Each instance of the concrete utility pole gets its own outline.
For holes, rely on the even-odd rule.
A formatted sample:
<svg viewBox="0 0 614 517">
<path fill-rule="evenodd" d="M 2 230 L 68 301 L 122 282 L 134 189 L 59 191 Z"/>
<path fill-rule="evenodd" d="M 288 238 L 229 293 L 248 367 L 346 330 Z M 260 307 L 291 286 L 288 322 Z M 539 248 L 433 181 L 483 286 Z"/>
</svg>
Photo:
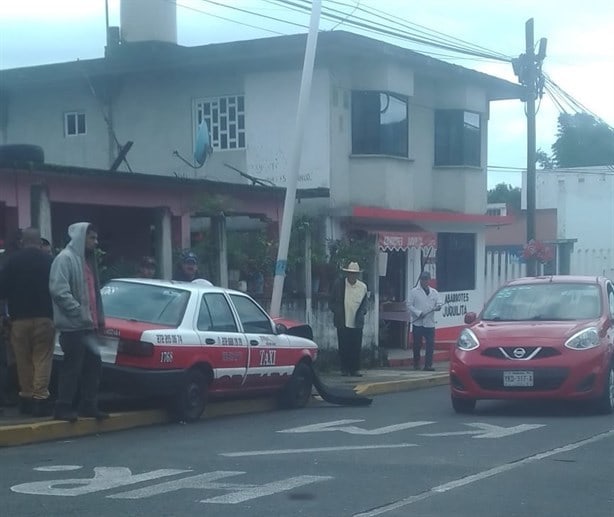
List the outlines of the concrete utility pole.
<svg viewBox="0 0 614 517">
<path fill-rule="evenodd" d="M 526 43 L 525 54 L 521 54 L 517 59 L 512 60 L 515 74 L 518 76 L 520 83 L 526 87 L 525 95 L 527 124 L 527 189 L 526 193 L 527 205 L 527 243 L 536 238 L 536 122 L 535 100 L 543 96 L 544 81 L 541 69 L 546 53 L 547 40 L 543 37 L 540 41 L 539 50 L 535 55 L 534 30 L 534 21 L 531 17 L 525 24 L 525 37 Z M 532 258 L 527 261 L 527 276 L 537 276 L 537 261 Z"/>
<path fill-rule="evenodd" d="M 287 181 L 285 199 L 280 236 L 270 311 L 271 317 L 278 317 L 280 313 L 282 295 L 287 263 L 287 257 L 294 212 L 302 146 L 308 105 L 310 95 L 321 9 L 321 0 L 313 0 L 309 31 L 307 39 L 299 96 L 296 122 L 295 137 L 291 150 L 291 158 Z"/>
</svg>

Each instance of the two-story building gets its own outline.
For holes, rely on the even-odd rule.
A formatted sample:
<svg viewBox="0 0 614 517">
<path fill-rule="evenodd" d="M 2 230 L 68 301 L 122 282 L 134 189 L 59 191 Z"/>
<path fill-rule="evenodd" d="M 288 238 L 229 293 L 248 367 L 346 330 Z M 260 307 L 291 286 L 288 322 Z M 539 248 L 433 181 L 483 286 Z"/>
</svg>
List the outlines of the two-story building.
<svg viewBox="0 0 614 517">
<path fill-rule="evenodd" d="M 429 268 L 446 303 L 439 319 L 439 339 L 453 339 L 466 311 L 478 310 L 483 303 L 484 227 L 499 219 L 486 213 L 486 176 L 489 109 L 491 101 L 521 98 L 521 87 L 503 80 L 428 57 L 404 48 L 343 31 L 320 32 L 298 186 L 323 194 L 317 199 L 303 200 L 299 211 L 324 218 L 325 238 L 330 243 L 355 230 L 371 235 L 376 259 L 366 275 L 373 301 L 365 341 L 376 346 L 380 315 L 380 292 L 389 299 L 404 300 L 422 268 Z M 126 12 L 120 31 L 111 28 L 104 58 L 0 71 L 0 143 L 36 143 L 44 148 L 48 162 L 108 170 L 127 141 L 133 143 L 126 157 L 132 171 L 239 183 L 249 181 L 236 170 L 283 188 L 289 163 L 306 36 L 296 35 L 191 47 L 176 45 L 173 2 L 160 2 L 160 8 L 169 11 L 165 17 Z M 213 153 L 201 169 L 193 162 L 197 127 L 207 122 Z M 328 319 L 321 317 L 322 332 L 331 327 Z"/>
</svg>

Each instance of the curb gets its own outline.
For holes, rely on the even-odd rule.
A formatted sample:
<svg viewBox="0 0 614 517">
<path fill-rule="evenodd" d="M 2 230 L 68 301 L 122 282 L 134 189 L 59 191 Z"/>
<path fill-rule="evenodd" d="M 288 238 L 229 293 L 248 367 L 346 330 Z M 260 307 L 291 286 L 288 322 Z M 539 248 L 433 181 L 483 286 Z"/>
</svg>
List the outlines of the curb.
<svg viewBox="0 0 614 517">
<path fill-rule="evenodd" d="M 90 418 L 80 419 L 74 423 L 52 420 L 5 426 L 0 427 L 0 448 L 73 438 L 141 427 L 171 423 L 171 419 L 166 410 L 144 410 L 112 413 L 109 419 L 100 421 Z M 365 383 L 355 385 L 354 390 L 358 395 L 369 396 L 408 391 L 448 384 L 450 376 L 446 373 L 433 375 L 423 378 Z M 266 398 L 246 399 L 209 403 L 201 420 L 207 420 L 220 417 L 272 411 L 278 407 L 275 396 Z"/>
<path fill-rule="evenodd" d="M 369 383 L 365 383 L 357 385 L 354 390 L 358 395 L 369 396 L 415 390 L 423 388 L 445 385 L 449 384 L 449 375 L 447 372 L 444 374 L 436 375 L 423 378 Z"/>
<path fill-rule="evenodd" d="M 0 427 L 0 447 L 6 447 L 51 441 L 124 430 L 153 425 L 169 423 L 173 421 L 166 410 L 147 410 L 112 413 L 109 419 L 101 421 L 90 418 L 83 418 L 74 423 L 52 420 Z M 204 416 L 200 419 L 205 420 L 223 416 L 229 416 L 270 411 L 276 408 L 276 400 L 271 397 L 261 399 L 248 399 L 208 404 Z"/>
</svg>

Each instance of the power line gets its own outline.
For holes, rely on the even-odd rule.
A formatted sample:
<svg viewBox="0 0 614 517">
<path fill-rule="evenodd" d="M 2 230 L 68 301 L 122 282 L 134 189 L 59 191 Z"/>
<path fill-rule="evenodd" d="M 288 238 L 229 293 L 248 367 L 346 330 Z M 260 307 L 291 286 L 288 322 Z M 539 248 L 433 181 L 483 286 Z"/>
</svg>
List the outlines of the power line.
<svg viewBox="0 0 614 517">
<path fill-rule="evenodd" d="M 214 18 L 219 19 L 240 25 L 264 31 L 270 33 L 278 35 L 285 35 L 284 33 L 258 26 L 250 24 L 229 18 L 214 14 L 191 7 L 192 6 L 183 5 L 174 0 L 166 0 L 167 2 L 175 5 L 178 7 L 205 15 Z"/>
<path fill-rule="evenodd" d="M 471 48 L 493 53 L 507 61 L 511 61 L 511 57 L 501 53 L 492 51 L 492 50 L 459 38 L 454 37 L 444 33 L 402 18 L 396 17 L 390 13 L 373 7 L 363 6 L 359 6 L 358 10 L 391 23 L 407 28 L 410 28 L 420 33 L 437 35 L 443 39 L 443 41 L 448 41 L 452 43 L 465 45 Z M 345 6 L 352 7 L 346 3 L 336 0 L 328 0 L 330 3 Z"/>
<path fill-rule="evenodd" d="M 415 35 L 407 31 L 394 30 L 388 29 L 385 25 L 373 22 L 364 18 L 353 16 L 347 19 L 347 13 L 331 8 L 324 8 L 322 16 L 330 20 L 337 21 L 345 21 L 345 24 L 364 30 L 370 30 L 382 35 L 389 36 L 429 46 L 473 56 L 492 59 L 500 61 L 509 61 L 493 53 L 464 48 L 458 45 L 447 44 L 440 39 L 427 38 Z M 285 0 L 272 0 L 275 2 L 282 5 L 301 9 L 306 12 L 309 10 L 309 2 L 298 5 L 295 1 Z"/>
<path fill-rule="evenodd" d="M 246 9 L 241 8 L 225 4 L 211 0 L 200 0 L 203 2 L 213 5 L 252 15 L 282 23 L 298 27 L 307 29 L 309 27 L 306 25 L 297 23 L 287 20 L 267 15 Z"/>
</svg>

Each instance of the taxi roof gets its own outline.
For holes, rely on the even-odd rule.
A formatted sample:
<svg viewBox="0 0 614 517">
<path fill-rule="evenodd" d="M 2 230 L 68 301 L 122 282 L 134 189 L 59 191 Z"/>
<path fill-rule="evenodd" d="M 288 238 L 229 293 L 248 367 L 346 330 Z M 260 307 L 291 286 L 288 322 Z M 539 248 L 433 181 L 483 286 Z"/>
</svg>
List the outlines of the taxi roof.
<svg viewBox="0 0 614 517">
<path fill-rule="evenodd" d="M 246 293 L 239 291 L 216 286 L 215 286 L 205 279 L 197 279 L 192 282 L 169 280 L 134 278 L 115 278 L 110 280 L 110 282 L 122 282 L 165 287 L 179 288 L 198 293 L 205 292 L 218 292 L 243 295 L 247 296 Z"/>
</svg>

